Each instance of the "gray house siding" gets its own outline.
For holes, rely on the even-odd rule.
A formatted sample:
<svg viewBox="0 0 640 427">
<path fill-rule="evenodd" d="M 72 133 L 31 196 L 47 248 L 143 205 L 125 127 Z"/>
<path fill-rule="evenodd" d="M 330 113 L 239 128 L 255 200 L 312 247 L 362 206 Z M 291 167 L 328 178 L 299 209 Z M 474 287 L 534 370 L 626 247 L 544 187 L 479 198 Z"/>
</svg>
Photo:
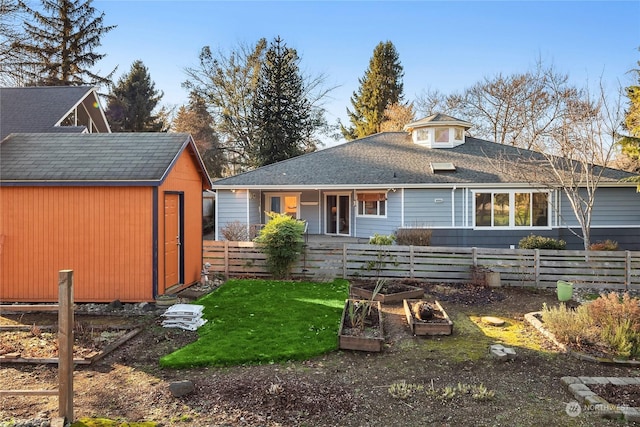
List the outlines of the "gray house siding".
<svg viewBox="0 0 640 427">
<path fill-rule="evenodd" d="M 598 227 L 627 226 L 640 223 L 640 194 L 637 193 L 635 188 L 601 188 L 596 191 L 595 200 L 592 216 L 592 225 Z M 562 193 L 561 200 L 561 226 L 577 227 L 579 225 L 569 201 L 564 193 Z"/>
<path fill-rule="evenodd" d="M 322 202 L 321 197 L 318 191 L 303 191 L 300 198 L 300 219 L 306 220 L 308 225 L 308 234 L 322 234 L 322 220 L 321 222 L 322 214 Z"/>
<path fill-rule="evenodd" d="M 373 236 L 374 234 L 387 235 L 393 234 L 401 225 L 402 211 L 402 192 L 399 190 L 387 192 L 386 211 L 386 217 L 355 216 L 356 225 L 355 229 L 356 233 L 354 236 L 360 238 L 368 238 Z M 357 214 L 357 207 L 354 207 L 354 214 Z"/>
<path fill-rule="evenodd" d="M 247 224 L 247 218 L 248 214 L 247 209 L 247 190 L 238 190 L 234 192 L 225 190 L 218 190 L 216 208 L 217 212 L 216 227 L 217 231 L 216 239 L 220 240 L 224 239 L 221 232 L 228 224 L 238 221 L 243 224 Z"/>
<path fill-rule="evenodd" d="M 425 228 L 438 227 L 452 227 L 452 209 L 455 209 L 455 225 L 460 227 L 463 223 L 463 215 L 464 209 L 463 200 L 463 190 L 457 189 L 453 195 L 454 206 L 452 206 L 452 189 L 406 189 L 404 192 L 404 227 L 409 228 L 414 227 Z"/>
</svg>

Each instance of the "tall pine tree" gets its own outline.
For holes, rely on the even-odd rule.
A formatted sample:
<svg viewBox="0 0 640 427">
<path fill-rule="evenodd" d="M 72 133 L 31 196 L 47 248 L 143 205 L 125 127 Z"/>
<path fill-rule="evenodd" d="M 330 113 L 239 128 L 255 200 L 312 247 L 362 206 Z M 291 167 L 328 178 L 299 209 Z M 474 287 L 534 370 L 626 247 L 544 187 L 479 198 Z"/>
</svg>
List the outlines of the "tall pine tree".
<svg viewBox="0 0 640 427">
<path fill-rule="evenodd" d="M 96 16 L 96 9 L 91 6 L 92 0 L 42 0 L 42 11 L 31 8 L 24 1 L 20 1 L 20 5 L 33 20 L 24 22 L 25 37 L 13 43 L 12 48 L 25 55 L 15 66 L 20 67 L 27 76 L 27 84 L 56 86 L 69 85 L 97 85 L 110 83 L 113 72 L 105 76 L 101 76 L 91 71 L 92 67 L 106 55 L 95 53 L 94 48 L 99 47 L 101 37 L 116 26 L 104 26 L 104 12 Z"/>
<path fill-rule="evenodd" d="M 346 109 L 352 126 L 348 128 L 341 125 L 342 134 L 348 140 L 361 138 L 381 131 L 380 126 L 384 119 L 384 112 L 390 105 L 402 103 L 403 95 L 403 86 L 402 79 L 404 72 L 399 60 L 399 56 L 393 44 L 389 41 L 379 43 L 374 50 L 371 60 L 363 78 L 359 79 L 360 86 L 358 92 L 354 92 L 351 98 L 352 110 Z"/>
<path fill-rule="evenodd" d="M 108 99 L 107 109 L 105 113 L 112 130 L 118 132 L 156 132 L 162 130 L 164 124 L 158 116 L 152 113 L 164 94 L 155 89 L 155 83 L 151 80 L 148 70 L 141 60 L 136 60 L 132 65 L 129 73 L 122 76 L 111 90 Z"/>
<path fill-rule="evenodd" d="M 188 105 L 180 107 L 176 116 L 173 122 L 173 127 L 176 132 L 183 132 L 190 133 L 193 138 L 207 170 L 210 176 L 218 178 L 222 177 L 226 164 L 223 153 L 221 149 L 219 139 L 214 127 L 215 124 L 212 116 L 207 109 L 206 104 L 202 97 L 195 92 L 191 92 Z"/>
<path fill-rule="evenodd" d="M 295 49 L 290 48 L 278 37 L 270 44 L 260 71 L 258 85 L 253 102 L 252 117 L 252 123 L 255 134 L 254 157 L 254 167 L 262 166 L 291 158 L 316 149 L 316 142 L 313 137 L 314 125 L 312 118 L 312 103 L 306 98 L 304 83 L 298 66 L 299 58 Z"/>
</svg>

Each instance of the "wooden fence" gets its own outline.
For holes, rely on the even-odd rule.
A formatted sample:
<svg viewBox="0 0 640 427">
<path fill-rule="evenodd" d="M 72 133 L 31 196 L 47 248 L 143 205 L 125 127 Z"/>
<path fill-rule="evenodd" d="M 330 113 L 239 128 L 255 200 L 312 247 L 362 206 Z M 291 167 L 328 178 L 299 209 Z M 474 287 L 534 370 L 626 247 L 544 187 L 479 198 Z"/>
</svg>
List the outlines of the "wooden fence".
<svg viewBox="0 0 640 427">
<path fill-rule="evenodd" d="M 381 246 L 365 244 L 331 243 L 311 242 L 305 245 L 305 249 L 292 271 L 294 277 L 322 280 L 337 278 L 413 278 L 430 282 L 451 283 L 471 281 L 473 267 L 483 267 L 500 274 L 502 286 L 527 286 L 545 288 L 555 287 L 558 280 L 572 281 L 576 287 L 585 287 L 618 290 L 640 290 L 640 251 L 574 251 L 439 247 L 407 246 Z M 261 251 L 259 245 L 251 242 L 204 241 L 203 261 L 211 264 L 210 272 L 222 274 L 227 277 L 269 277 L 265 254 Z"/>
</svg>

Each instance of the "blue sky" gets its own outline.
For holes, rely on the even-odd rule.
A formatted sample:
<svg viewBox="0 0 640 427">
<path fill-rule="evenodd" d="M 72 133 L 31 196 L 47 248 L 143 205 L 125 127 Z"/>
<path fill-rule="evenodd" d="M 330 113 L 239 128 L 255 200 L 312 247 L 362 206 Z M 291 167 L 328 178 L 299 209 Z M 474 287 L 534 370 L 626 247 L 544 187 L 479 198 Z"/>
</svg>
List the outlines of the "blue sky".
<svg viewBox="0 0 640 427">
<path fill-rule="evenodd" d="M 489 76 L 527 71 L 532 68 L 538 58 L 569 76 L 573 83 L 580 86 L 597 83 L 601 77 L 610 90 L 633 81 L 628 73 L 640 59 L 640 1 L 450 1 L 446 2 L 428 1 L 310 1 L 256 2 L 192 1 L 94 0 L 93 7 L 105 13 L 105 24 L 118 26 L 104 37 L 98 52 L 108 54 L 96 67 L 106 73 L 118 64 L 117 78 L 129 71 L 132 62 L 139 58 L 147 67 L 157 89 L 164 91 L 162 103 L 171 106 L 185 104 L 188 95 L 180 86 L 186 78 L 185 68 L 197 65 L 199 52 L 204 45 L 227 52 L 241 44 L 253 44 L 261 37 L 271 40 L 278 35 L 300 55 L 302 71 L 314 75 L 325 74 L 327 86 L 335 86 L 326 105 L 329 122 L 334 123 L 338 118 L 347 123 L 346 107 L 350 107 L 349 99 L 368 66 L 374 48 L 379 42 L 390 40 L 396 47 L 403 67 L 405 100 L 412 100 L 425 89 L 437 89 L 444 93 L 459 91 Z"/>
</svg>

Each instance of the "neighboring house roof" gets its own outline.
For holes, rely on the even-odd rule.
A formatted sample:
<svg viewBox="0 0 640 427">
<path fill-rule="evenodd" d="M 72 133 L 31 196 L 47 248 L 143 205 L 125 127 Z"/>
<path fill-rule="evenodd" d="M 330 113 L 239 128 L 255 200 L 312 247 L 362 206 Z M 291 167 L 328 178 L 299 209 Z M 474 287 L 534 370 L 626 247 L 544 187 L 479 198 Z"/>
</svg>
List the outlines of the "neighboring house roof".
<svg viewBox="0 0 640 427">
<path fill-rule="evenodd" d="M 94 87 L 86 86 L 56 86 L 54 87 L 32 87 L 0 88 L 0 141 L 12 133 L 66 132 L 77 133 L 86 131 L 93 132 L 111 132 Z M 82 121 L 82 126 L 68 126 L 60 123 L 68 116 L 77 108 L 81 109 L 77 114 L 87 119 Z M 84 125 L 90 121 L 95 129 L 89 129 Z"/>
<path fill-rule="evenodd" d="M 546 160 L 538 153 L 466 136 L 466 143 L 453 148 L 439 149 L 426 148 L 412 142 L 410 134 L 403 132 L 384 132 L 262 167 L 258 169 L 214 182 L 213 188 L 260 188 L 327 187 L 347 189 L 373 187 L 415 187 L 428 185 L 439 186 L 486 184 L 511 184 L 515 182 L 512 172 L 501 170 L 502 158 L 539 158 L 537 163 L 530 165 L 538 174 L 547 173 L 553 176 L 551 171 L 545 172 Z M 619 170 L 606 169 L 601 183 L 613 183 L 633 175 Z M 452 163 L 456 171 L 442 172 L 433 172 L 431 164 Z"/>
<path fill-rule="evenodd" d="M 0 185 L 158 185 L 163 181 L 183 150 L 189 149 L 199 165 L 200 173 L 208 189 L 211 183 L 190 134 L 184 133 L 115 133 L 93 134 L 41 134 L 12 134 L 0 143 Z"/>
</svg>

